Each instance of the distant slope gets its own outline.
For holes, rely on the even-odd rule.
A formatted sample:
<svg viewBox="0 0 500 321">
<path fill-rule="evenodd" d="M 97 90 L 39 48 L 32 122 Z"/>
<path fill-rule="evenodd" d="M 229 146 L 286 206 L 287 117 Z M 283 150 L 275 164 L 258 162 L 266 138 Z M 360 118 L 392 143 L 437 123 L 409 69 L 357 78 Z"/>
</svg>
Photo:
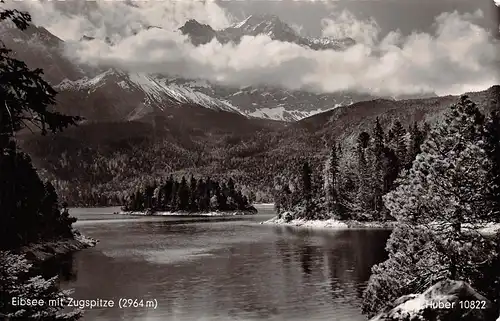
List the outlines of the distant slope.
<svg viewBox="0 0 500 321">
<path fill-rule="evenodd" d="M 346 92 L 332 93 L 315 93 L 297 90 L 288 90 L 280 88 L 265 86 L 234 87 L 217 85 L 203 80 L 191 80 L 179 78 L 164 79 L 166 84 L 173 85 L 177 85 L 184 88 L 190 88 L 195 91 L 203 93 L 210 97 L 218 97 L 219 101 L 224 101 L 238 109 L 241 113 L 249 116 L 263 118 L 293 122 L 315 114 L 341 106 L 346 106 L 358 101 L 374 99 L 376 97 L 369 95 Z"/>
<path fill-rule="evenodd" d="M 415 121 L 420 123 L 425 121 L 432 124 L 441 118 L 451 104 L 456 103 L 460 96 L 445 96 L 439 97 L 420 99 L 413 99 L 396 101 L 381 99 L 359 102 L 345 107 L 341 107 L 303 119 L 293 125 L 297 127 L 305 129 L 317 135 L 325 135 L 329 137 L 335 137 L 352 141 L 355 135 L 362 131 L 369 131 L 374 122 L 378 116 L 381 121 L 383 126 L 387 128 L 396 120 L 398 120 L 407 127 Z M 471 99 L 479 105 L 483 112 L 489 113 L 500 101 L 500 86 L 496 85 L 484 91 L 466 93 Z"/>
<path fill-rule="evenodd" d="M 222 110 L 237 113 L 241 112 L 230 104 L 213 98 L 189 88 L 166 84 L 163 80 L 152 75 L 141 73 L 127 73 L 114 69 L 110 69 L 92 78 L 85 77 L 76 81 L 66 79 L 54 87 L 61 93 L 58 97 L 59 109 L 67 113 L 80 115 L 95 121 L 124 120 L 134 120 L 156 111 L 166 111 L 170 108 L 175 108 L 185 104 L 194 104 L 215 110 Z"/>
<path fill-rule="evenodd" d="M 7 47 L 13 49 L 16 57 L 26 62 L 30 68 L 44 68 L 45 78 L 59 91 L 57 109 L 66 113 L 83 116 L 91 121 L 111 121 L 134 120 L 154 111 L 186 104 L 195 104 L 211 109 L 238 113 L 251 118 L 261 118 L 292 122 L 321 112 L 361 101 L 375 99 L 374 96 L 354 92 L 318 93 L 265 86 L 255 86 L 242 88 L 211 83 L 204 80 L 183 79 L 164 75 L 129 73 L 115 69 L 104 69 L 75 64 L 63 54 L 64 42 L 44 28 L 31 26 L 27 30 L 22 31 L 7 23 L 1 23 L 0 28 L 0 37 Z M 253 35 L 266 34 L 277 40 L 294 42 L 317 50 L 324 49 L 342 50 L 352 42 L 348 40 L 324 39 L 310 39 L 299 36 L 276 16 L 252 16 L 239 24 L 231 27 L 224 31 L 215 31 L 208 26 L 199 24 L 195 21 L 188 21 L 181 29 L 192 37 L 221 37 L 228 41 L 238 41 L 243 35 Z M 92 41 L 93 37 L 82 37 L 81 41 Z"/>
<path fill-rule="evenodd" d="M 155 116 L 151 114 L 139 121 L 102 124 L 87 124 L 67 131 L 60 135 L 47 137 L 23 136 L 24 146 L 34 157 L 37 166 L 46 170 L 48 176 L 65 182 L 64 189 L 71 190 L 71 185 L 89 186 L 105 194 L 133 188 L 138 180 L 155 179 L 171 172 L 181 174 L 193 173 L 204 176 L 223 177 L 230 175 L 243 185 L 270 196 L 276 175 L 292 175 L 302 160 L 307 159 L 317 163 L 325 158 L 327 145 L 334 140 L 343 144 L 343 150 L 349 153 L 354 149 L 354 141 L 362 130 L 371 133 L 375 118 L 379 117 L 385 133 L 396 119 L 400 121 L 407 127 L 414 121 L 434 124 L 459 97 L 448 96 L 436 98 L 395 101 L 378 99 L 359 103 L 325 112 L 291 124 L 259 119 L 248 119 L 241 115 L 190 105 L 170 109 L 171 114 L 166 116 L 162 112 Z M 470 97 L 480 105 L 484 112 L 488 112 L 500 102 L 500 86 L 495 86 L 483 92 L 470 93 Z M 183 113 L 188 113 L 191 117 L 185 117 Z"/>
</svg>

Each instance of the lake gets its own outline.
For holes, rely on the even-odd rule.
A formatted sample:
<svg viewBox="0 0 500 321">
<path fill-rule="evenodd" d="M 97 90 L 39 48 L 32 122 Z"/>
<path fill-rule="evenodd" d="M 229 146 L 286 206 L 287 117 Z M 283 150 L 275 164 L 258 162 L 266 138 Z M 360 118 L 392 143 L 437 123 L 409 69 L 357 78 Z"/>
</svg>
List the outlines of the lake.
<svg viewBox="0 0 500 321">
<path fill-rule="evenodd" d="M 95 209 L 74 209 L 70 212 L 80 220 L 74 226 L 84 234 L 101 240 L 98 246 L 69 255 L 63 265 L 61 287 L 74 289 L 73 298 L 79 300 L 96 299 L 113 300 L 117 303 L 120 298 L 143 299 L 144 304 L 156 299 L 156 307 L 118 308 L 101 308 L 86 310 L 83 320 L 206 321 L 232 321 L 236 320 L 249 321 L 273 320 L 302 321 L 308 320 L 355 321 L 368 320 L 360 312 L 361 297 L 373 265 L 385 259 L 385 244 L 390 232 L 386 230 L 316 230 L 258 224 L 274 215 L 272 207 L 260 206 L 258 215 L 231 218 L 137 217 L 112 214 L 115 208 Z"/>
</svg>

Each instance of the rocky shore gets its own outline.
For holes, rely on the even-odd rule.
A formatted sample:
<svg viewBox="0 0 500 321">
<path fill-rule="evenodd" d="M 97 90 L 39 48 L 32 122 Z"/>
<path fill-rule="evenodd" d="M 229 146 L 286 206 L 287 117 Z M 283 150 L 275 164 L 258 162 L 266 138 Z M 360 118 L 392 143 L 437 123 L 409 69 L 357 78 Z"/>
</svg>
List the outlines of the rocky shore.
<svg viewBox="0 0 500 321">
<path fill-rule="evenodd" d="M 62 256 L 66 254 L 95 246 L 100 241 L 83 235 L 78 231 L 74 229 L 74 238 L 62 239 L 54 241 L 34 244 L 25 246 L 19 249 L 18 253 L 24 254 L 28 260 L 35 262 L 43 262 L 55 257 Z"/>
</svg>

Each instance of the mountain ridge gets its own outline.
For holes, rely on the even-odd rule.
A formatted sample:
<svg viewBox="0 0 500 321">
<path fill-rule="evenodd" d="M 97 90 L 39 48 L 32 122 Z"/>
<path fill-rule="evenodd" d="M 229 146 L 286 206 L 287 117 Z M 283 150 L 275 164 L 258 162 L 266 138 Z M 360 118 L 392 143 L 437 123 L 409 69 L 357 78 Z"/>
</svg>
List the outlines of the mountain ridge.
<svg viewBox="0 0 500 321">
<path fill-rule="evenodd" d="M 64 41 L 52 34 L 45 28 L 32 25 L 24 32 L 12 27 L 2 27 L 0 31 L 8 47 L 13 49 L 16 57 L 24 61 L 32 68 L 44 68 L 46 78 L 59 92 L 56 108 L 69 114 L 83 116 L 92 121 L 133 120 L 143 117 L 146 113 L 186 104 L 194 104 L 211 109 L 237 113 L 250 118 L 258 118 L 292 122 L 326 110 L 330 110 L 356 102 L 376 98 L 371 95 L 352 92 L 326 93 L 315 93 L 303 90 L 292 90 L 268 86 L 234 87 L 218 85 L 201 79 L 186 79 L 163 75 L 128 73 L 115 69 L 111 76 L 108 69 L 98 68 L 75 64 L 63 54 Z M 271 31 L 282 30 L 286 33 L 296 35 L 294 31 L 281 21 L 277 16 L 261 17 L 252 16 L 231 28 L 241 27 L 248 33 L 259 34 L 267 30 Z M 190 20 L 192 24 L 200 25 L 207 30 L 214 30 L 209 26 Z M 80 41 L 93 41 L 94 37 L 84 36 Z M 112 46 L 108 37 L 105 41 Z M 153 25 L 146 28 L 158 28 Z"/>
<path fill-rule="evenodd" d="M 284 22 L 276 15 L 265 14 L 263 15 L 251 15 L 240 22 L 223 29 L 217 30 L 206 24 L 202 24 L 194 19 L 190 19 L 182 26 L 179 29 L 183 34 L 188 36 L 193 44 L 196 46 L 208 43 L 214 39 L 223 44 L 231 42 L 238 44 L 243 36 L 250 36 L 267 35 L 273 40 L 294 43 L 298 45 L 307 47 L 314 50 L 324 50 L 328 49 L 339 50 L 344 50 L 352 46 L 357 43 L 351 38 L 336 39 L 327 37 L 316 38 L 299 36 L 289 25 Z"/>
</svg>

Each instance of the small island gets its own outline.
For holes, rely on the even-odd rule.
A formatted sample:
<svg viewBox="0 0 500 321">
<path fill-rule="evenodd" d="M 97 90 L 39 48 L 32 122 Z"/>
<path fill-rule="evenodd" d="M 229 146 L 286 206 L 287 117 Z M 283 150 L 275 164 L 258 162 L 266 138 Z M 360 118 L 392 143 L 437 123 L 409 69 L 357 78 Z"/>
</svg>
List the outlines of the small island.
<svg viewBox="0 0 500 321">
<path fill-rule="evenodd" d="M 134 192 L 129 194 L 124 200 L 121 214 L 136 215 L 179 216 L 218 216 L 249 215 L 257 213 L 256 208 L 251 205 L 248 197 L 241 192 L 236 186 L 234 181 L 231 177 L 226 181 L 220 182 L 209 177 L 204 180 L 202 178 L 196 179 L 192 174 L 188 183 L 184 175 L 180 180 L 175 179 L 173 175 L 169 175 L 168 179 L 158 182 L 150 182 L 139 188 Z"/>
</svg>

